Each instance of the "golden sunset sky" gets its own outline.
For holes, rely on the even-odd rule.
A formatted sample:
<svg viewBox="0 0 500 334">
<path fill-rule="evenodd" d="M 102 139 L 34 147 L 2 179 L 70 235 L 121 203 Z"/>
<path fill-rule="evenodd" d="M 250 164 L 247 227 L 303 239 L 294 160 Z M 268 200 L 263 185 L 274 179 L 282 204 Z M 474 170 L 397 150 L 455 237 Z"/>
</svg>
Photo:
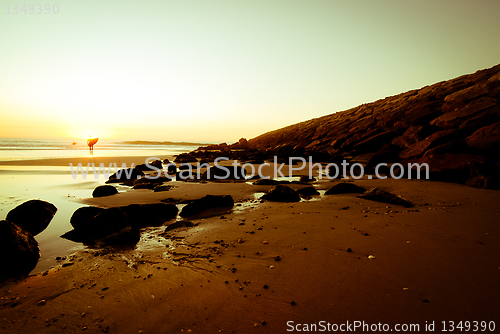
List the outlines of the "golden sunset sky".
<svg viewBox="0 0 500 334">
<path fill-rule="evenodd" d="M 268 131 L 308 119 L 325 115 L 498 64 L 500 60 L 500 0 L 435 0 L 431 1 L 371 0 L 166 0 L 159 1 L 63 0 L 47 3 L 51 13 L 46 14 L 45 2 L 41 15 L 36 4 L 32 10 L 22 2 L 0 0 L 0 137 L 29 138 L 86 138 L 90 135 L 115 139 L 226 142 L 233 142 L 242 137 L 251 138 Z"/>
</svg>

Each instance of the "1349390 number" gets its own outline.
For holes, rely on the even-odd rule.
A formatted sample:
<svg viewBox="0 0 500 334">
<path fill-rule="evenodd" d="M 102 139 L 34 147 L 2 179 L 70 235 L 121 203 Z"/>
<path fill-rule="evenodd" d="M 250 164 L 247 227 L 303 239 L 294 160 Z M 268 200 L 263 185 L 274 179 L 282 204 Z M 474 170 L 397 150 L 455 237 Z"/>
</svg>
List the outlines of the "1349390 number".
<svg viewBox="0 0 500 334">
<path fill-rule="evenodd" d="M 453 321 L 442 321 L 442 331 L 470 331 L 475 332 L 479 331 L 483 332 L 488 331 L 492 332 L 495 331 L 495 321 L 461 321 L 457 323 Z"/>
<path fill-rule="evenodd" d="M 15 4 L 7 4 L 7 10 L 6 14 L 18 14 L 22 13 L 27 14 L 51 14 L 49 13 L 58 14 L 59 12 L 59 7 L 57 4 L 51 5 L 47 4 L 41 5 L 43 4 L 28 4 L 30 5 L 25 4 L 21 5 Z"/>
</svg>

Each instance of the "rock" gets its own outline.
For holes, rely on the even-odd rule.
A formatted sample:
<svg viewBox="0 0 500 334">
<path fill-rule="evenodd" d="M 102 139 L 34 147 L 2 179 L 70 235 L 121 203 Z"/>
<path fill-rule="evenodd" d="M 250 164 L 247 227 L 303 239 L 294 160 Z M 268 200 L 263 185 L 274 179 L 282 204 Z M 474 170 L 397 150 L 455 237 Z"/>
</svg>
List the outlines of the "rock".
<svg viewBox="0 0 500 334">
<path fill-rule="evenodd" d="M 300 202 L 300 197 L 298 193 L 290 187 L 283 185 L 277 185 L 272 189 L 261 197 L 263 199 L 268 201 L 277 202 Z"/>
<path fill-rule="evenodd" d="M 180 213 L 180 217 L 187 217 L 195 215 L 200 213 L 205 210 L 217 208 L 226 208 L 234 206 L 234 201 L 230 195 L 207 195 L 199 199 L 194 201 L 188 204 L 184 207 Z"/>
<path fill-rule="evenodd" d="M 198 163 L 201 168 L 206 167 L 206 165 L 210 166 L 210 163 L 213 163 L 213 160 L 206 158 L 201 158 Z"/>
<path fill-rule="evenodd" d="M 181 200 L 177 199 L 171 197 L 167 197 L 169 198 L 162 199 L 159 201 L 166 203 L 176 203 L 181 202 L 179 201 Z"/>
<path fill-rule="evenodd" d="M 186 169 L 187 170 L 179 170 L 176 174 L 175 179 L 176 177 L 176 181 L 193 181 L 197 179 L 197 174 L 196 170 L 194 171 Z"/>
<path fill-rule="evenodd" d="M 358 155 L 364 153 L 376 152 L 384 146 L 387 142 L 391 142 L 396 136 L 396 132 L 389 130 L 375 135 L 368 138 L 360 142 L 353 146 L 353 155 Z"/>
<path fill-rule="evenodd" d="M 92 197 L 104 197 L 113 195 L 118 193 L 117 189 L 114 186 L 110 185 L 102 185 L 95 188 L 92 194 Z"/>
<path fill-rule="evenodd" d="M 148 183 L 144 182 L 142 183 L 134 184 L 133 187 L 133 189 L 147 189 L 152 190 L 158 185 L 155 183 Z"/>
<path fill-rule="evenodd" d="M 384 203 L 399 205 L 406 207 L 412 207 L 413 205 L 412 203 L 395 194 L 375 188 L 371 188 L 371 189 L 360 195 L 357 197 L 361 198 Z"/>
<path fill-rule="evenodd" d="M 415 125 L 409 127 L 402 135 L 393 139 L 391 143 L 401 148 L 405 148 L 414 144 L 428 137 L 438 130 L 438 128 L 426 125 Z"/>
<path fill-rule="evenodd" d="M 122 182 L 128 180 L 135 180 L 144 176 L 143 172 L 134 168 L 128 168 L 126 169 L 122 169 L 111 175 L 106 183 L 113 183 Z"/>
<path fill-rule="evenodd" d="M 182 163 L 178 168 L 180 170 L 190 170 L 194 173 L 196 173 L 197 168 L 198 167 L 191 164 L 186 163 Z"/>
<path fill-rule="evenodd" d="M 238 142 L 238 146 L 241 148 L 247 148 L 248 146 L 248 142 L 246 138 L 240 138 L 240 140 Z"/>
<path fill-rule="evenodd" d="M 116 233 L 131 225 L 131 222 L 128 216 L 118 207 L 104 209 L 85 222 L 81 221 L 76 225 L 77 227 L 73 230 L 63 235 L 61 237 L 78 242 L 94 242 Z M 81 213 L 79 219 L 84 217 L 87 213 Z M 88 217 L 92 216 L 89 209 L 88 212 Z"/>
<path fill-rule="evenodd" d="M 177 168 L 175 164 L 171 163 L 170 162 L 167 166 L 167 171 L 168 175 L 173 175 L 177 173 Z"/>
<path fill-rule="evenodd" d="M 423 156 L 425 157 L 428 156 L 437 154 L 454 153 L 472 153 L 469 151 L 472 151 L 465 140 L 454 140 L 456 141 L 451 141 L 444 144 L 439 145 L 431 149 L 426 151 Z"/>
<path fill-rule="evenodd" d="M 173 186 L 165 185 L 156 185 L 154 188 L 154 192 L 159 192 L 168 191 L 173 188 Z"/>
<path fill-rule="evenodd" d="M 216 165 L 207 169 L 202 175 L 202 179 L 209 180 L 229 180 L 227 179 L 236 180 L 245 180 L 246 174 L 245 169 L 239 166 L 224 166 Z"/>
<path fill-rule="evenodd" d="M 166 230 L 164 231 L 170 231 L 177 228 L 186 227 L 192 227 L 195 225 L 191 222 L 187 221 L 182 220 L 184 221 L 178 221 L 167 226 Z"/>
<path fill-rule="evenodd" d="M 75 229 L 84 229 L 87 222 L 103 211 L 105 209 L 97 207 L 89 206 L 87 207 L 81 207 L 76 210 L 73 214 L 70 219 L 70 223 L 73 227 Z"/>
<path fill-rule="evenodd" d="M 25 202 L 11 210 L 7 215 L 5 219 L 13 223 L 27 231 L 34 236 L 43 231 L 49 224 L 56 213 L 57 209 L 53 204 L 40 200 L 30 200 Z"/>
<path fill-rule="evenodd" d="M 400 147 L 392 144 L 385 144 L 384 146 L 373 155 L 372 155 L 367 164 L 366 167 L 367 170 L 374 169 L 378 164 L 383 163 L 395 162 L 399 161 L 399 153 L 402 149 Z"/>
<path fill-rule="evenodd" d="M 317 181 L 316 180 L 316 178 L 307 176 L 305 175 L 301 175 L 303 176 L 300 176 L 299 182 L 304 183 L 308 183 Z"/>
<path fill-rule="evenodd" d="M 37 241 L 34 238 L 29 232 L 13 223 L 3 220 L 0 223 L 0 251 L 1 263 L 0 278 L 2 279 L 14 277 L 21 275 L 27 274 L 34 269 L 38 261 L 40 254 Z"/>
<path fill-rule="evenodd" d="M 498 152 L 500 151 L 500 122 L 499 122 L 483 127 L 474 132 L 473 134 L 466 138 L 467 144 L 472 148 L 478 151 L 483 152 L 489 152 L 498 156 Z"/>
<path fill-rule="evenodd" d="M 480 174 L 481 168 L 485 161 L 485 160 L 482 156 L 466 154 L 459 154 L 447 153 L 445 154 L 436 154 L 425 156 L 419 159 L 415 159 L 408 161 L 404 161 L 403 164 L 405 166 L 409 163 L 413 164 L 415 163 L 421 165 L 425 163 L 429 166 L 429 180 L 440 181 L 462 183 L 476 175 Z M 417 178 L 417 174 L 413 168 L 410 175 L 405 175 L 411 178 Z M 421 167 L 421 172 L 420 179 L 425 179 L 425 169 Z"/>
<path fill-rule="evenodd" d="M 445 130 L 439 131 L 430 136 L 423 140 L 411 145 L 399 153 L 399 157 L 402 159 L 408 159 L 420 156 L 427 150 L 432 148 L 436 146 L 451 140 L 455 137 L 458 137 L 455 130 Z"/>
<path fill-rule="evenodd" d="M 107 245 L 130 244 L 136 243 L 139 239 L 140 235 L 140 229 L 144 227 L 161 225 L 166 221 L 173 219 L 177 216 L 178 210 L 175 204 L 153 203 L 151 204 L 133 204 L 122 207 L 116 207 L 105 209 L 94 207 L 83 207 L 76 210 L 71 218 L 71 223 L 74 229 L 64 234 L 62 237 L 74 241 L 95 244 L 100 246 Z"/>
<path fill-rule="evenodd" d="M 460 129 L 479 129 L 482 127 L 490 125 L 496 123 L 500 121 L 500 106 L 490 108 L 483 112 L 475 114 L 468 118 L 463 120 L 463 121 L 459 126 Z"/>
<path fill-rule="evenodd" d="M 500 190 L 500 177 L 497 173 L 497 175 L 490 176 L 485 178 L 484 187 L 486 189 Z"/>
<path fill-rule="evenodd" d="M 163 169 L 163 165 L 161 160 L 153 160 L 155 161 L 150 161 L 148 162 L 149 166 L 146 164 L 141 164 L 136 166 L 135 169 L 142 171 L 148 171 L 155 170 L 153 171 L 161 170 Z"/>
<path fill-rule="evenodd" d="M 180 163 L 184 163 L 197 162 L 197 158 L 193 155 L 189 153 L 180 153 L 174 160 L 174 162 Z"/>
<path fill-rule="evenodd" d="M 475 114 L 496 106 L 497 106 L 496 100 L 492 98 L 488 97 L 482 97 L 471 101 L 467 105 L 452 112 L 448 112 L 444 114 L 430 122 L 431 126 L 432 125 L 438 126 L 442 128 L 458 128 L 463 122 L 465 120 L 472 117 Z"/>
<path fill-rule="evenodd" d="M 301 197 L 308 197 L 316 195 L 320 194 L 319 193 L 316 189 L 316 188 L 312 186 L 308 186 L 300 189 L 296 191 Z"/>
<path fill-rule="evenodd" d="M 152 203 L 148 204 L 132 204 L 124 207 L 120 207 L 123 212 L 125 212 L 131 221 L 132 226 L 139 228 L 150 226 L 155 226 L 162 225 L 166 221 L 173 219 L 177 216 L 178 208 L 174 204 L 158 203 Z"/>
<path fill-rule="evenodd" d="M 258 179 L 257 181 L 253 182 L 253 185 L 275 185 L 279 184 L 279 182 L 275 180 L 271 179 Z"/>
<path fill-rule="evenodd" d="M 359 186 L 354 184 L 355 183 L 351 183 L 341 182 L 343 183 L 338 183 L 333 186 L 326 191 L 324 195 L 342 194 L 349 193 L 363 193 L 367 190 L 364 188 Z"/>
</svg>

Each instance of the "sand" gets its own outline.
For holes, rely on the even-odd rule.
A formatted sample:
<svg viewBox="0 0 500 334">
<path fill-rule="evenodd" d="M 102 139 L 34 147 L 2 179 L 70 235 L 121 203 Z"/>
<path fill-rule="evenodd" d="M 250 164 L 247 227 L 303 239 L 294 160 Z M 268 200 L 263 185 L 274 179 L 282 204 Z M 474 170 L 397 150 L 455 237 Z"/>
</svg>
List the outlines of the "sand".
<svg viewBox="0 0 500 334">
<path fill-rule="evenodd" d="M 396 193 L 417 204 L 410 209 L 357 198 L 354 194 L 323 196 L 296 203 L 260 202 L 254 194 L 268 190 L 272 186 L 255 186 L 245 182 L 213 182 L 201 183 L 169 182 L 175 189 L 157 194 L 147 190 L 134 190 L 102 199 L 83 198 L 80 203 L 106 207 L 126 204 L 159 202 L 162 198 L 193 199 L 209 194 L 230 194 L 238 204 L 226 213 L 192 220 L 197 226 L 164 232 L 165 226 L 145 229 L 137 247 L 106 249 L 86 249 L 69 256 L 53 269 L 22 279 L 4 283 L 0 288 L 0 329 L 2 333 L 106 332 L 111 333 L 284 333 L 292 329 L 311 329 L 311 324 L 345 324 L 363 320 L 366 324 L 388 324 L 392 330 L 396 324 L 418 324 L 422 333 L 426 326 L 434 322 L 436 331 L 444 329 L 441 322 L 478 321 L 495 322 L 496 328 L 500 327 L 500 264 L 498 256 L 500 252 L 500 192 L 437 182 L 402 180 L 365 180 L 354 182 L 363 187 L 376 187 Z M 317 189 L 325 189 L 339 181 L 316 182 Z"/>
</svg>

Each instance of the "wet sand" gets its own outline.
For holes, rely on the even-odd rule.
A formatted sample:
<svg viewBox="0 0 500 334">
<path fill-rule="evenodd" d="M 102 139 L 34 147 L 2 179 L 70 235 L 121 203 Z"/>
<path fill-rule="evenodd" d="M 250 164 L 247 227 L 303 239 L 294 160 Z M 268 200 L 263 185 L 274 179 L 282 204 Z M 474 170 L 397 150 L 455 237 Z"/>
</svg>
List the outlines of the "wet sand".
<svg viewBox="0 0 500 334">
<path fill-rule="evenodd" d="M 76 200 L 82 204 L 107 206 L 157 202 L 168 197 L 182 200 L 199 198 L 207 194 L 230 194 L 238 204 L 229 212 L 191 220 L 197 226 L 165 232 L 165 226 L 145 229 L 137 247 L 124 248 L 86 249 L 62 260 L 56 268 L 16 281 L 4 283 L 0 288 L 0 328 L 3 333 L 103 332 L 118 333 L 283 333 L 299 324 L 341 323 L 360 321 L 370 324 L 419 324 L 422 332 L 434 320 L 437 332 L 442 329 L 442 321 L 494 321 L 499 328 L 500 234 L 500 192 L 437 182 L 400 180 L 364 180 L 354 182 L 366 188 L 375 186 L 398 194 L 417 204 L 412 209 L 357 198 L 354 194 L 317 196 L 311 200 L 294 203 L 260 202 L 254 194 L 268 190 L 272 186 L 257 186 L 242 182 L 213 182 L 201 183 L 169 182 L 176 188 L 158 194 L 147 190 L 135 190 L 99 199 L 85 198 Z M 315 182 L 317 189 L 326 189 L 339 181 Z"/>
</svg>

